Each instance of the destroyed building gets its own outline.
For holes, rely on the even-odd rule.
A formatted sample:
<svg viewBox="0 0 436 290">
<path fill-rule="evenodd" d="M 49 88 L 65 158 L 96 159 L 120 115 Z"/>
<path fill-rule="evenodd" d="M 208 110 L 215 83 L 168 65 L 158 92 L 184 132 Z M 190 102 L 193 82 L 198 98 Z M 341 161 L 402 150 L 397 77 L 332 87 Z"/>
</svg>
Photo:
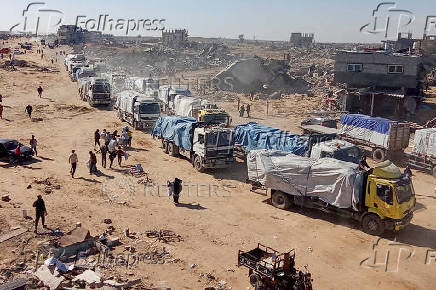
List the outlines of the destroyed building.
<svg viewBox="0 0 436 290">
<path fill-rule="evenodd" d="M 291 46 L 296 47 L 308 47 L 312 46 L 314 39 L 314 34 L 312 33 L 291 33 L 290 42 Z"/>
<path fill-rule="evenodd" d="M 177 29 L 175 30 L 170 30 L 162 31 L 162 44 L 167 47 L 176 48 L 184 47 L 187 43 L 188 39 L 188 33 L 186 29 Z"/>
<path fill-rule="evenodd" d="M 421 49 L 424 55 L 432 55 L 436 54 L 436 36 L 430 36 L 424 35 L 424 37 L 422 41 L 421 42 Z"/>
<path fill-rule="evenodd" d="M 398 33 L 397 41 L 396 39 L 395 41 L 391 40 L 382 41 L 385 45 L 385 49 L 390 50 L 392 50 L 396 52 L 406 52 L 410 50 L 415 49 L 417 44 L 419 44 L 420 40 L 421 39 L 415 39 L 412 37 L 412 33 L 402 34 L 404 33 Z"/>
<path fill-rule="evenodd" d="M 254 58 L 245 59 L 237 61 L 232 64 L 226 69 L 217 74 L 213 80 L 213 84 L 217 89 L 241 93 L 267 92 L 271 93 L 277 91 L 292 93 L 306 93 L 309 88 L 309 84 L 304 80 L 300 78 L 293 78 L 288 75 L 289 67 L 287 60 L 265 59 L 258 57 L 252 57 Z"/>
<path fill-rule="evenodd" d="M 60 26 L 57 32 L 58 40 L 60 45 L 69 44 L 75 44 L 83 42 L 83 31 L 81 28 L 74 25 L 63 25 L 61 26 Z"/>
<path fill-rule="evenodd" d="M 422 57 L 418 55 L 396 53 L 392 53 L 387 51 L 340 51 L 336 53 L 335 62 L 335 69 L 334 78 L 335 82 L 345 84 L 349 93 L 343 101 L 345 110 L 352 112 L 357 112 L 377 116 L 399 118 L 409 114 L 414 114 L 416 109 L 418 100 L 423 97 L 422 87 L 423 85 L 422 80 L 425 74 L 422 64 Z"/>
</svg>

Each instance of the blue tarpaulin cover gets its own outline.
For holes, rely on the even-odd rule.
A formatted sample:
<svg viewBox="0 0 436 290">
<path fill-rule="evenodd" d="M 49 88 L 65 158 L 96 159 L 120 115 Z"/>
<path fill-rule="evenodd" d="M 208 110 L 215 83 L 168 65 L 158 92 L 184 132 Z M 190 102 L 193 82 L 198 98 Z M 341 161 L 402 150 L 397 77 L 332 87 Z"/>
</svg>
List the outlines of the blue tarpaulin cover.
<svg viewBox="0 0 436 290">
<path fill-rule="evenodd" d="M 389 134 L 390 126 L 393 121 L 384 118 L 376 117 L 371 117 L 366 115 L 358 114 L 350 114 L 341 116 L 341 123 L 344 125 L 350 125 L 356 127 L 368 129 L 377 132 L 381 134 Z"/>
<path fill-rule="evenodd" d="M 187 150 L 191 150 L 191 131 L 193 126 L 196 122 L 196 119 L 191 117 L 171 116 L 165 116 L 159 118 L 156 123 L 154 129 L 153 127 L 152 135 L 155 136 L 173 141 L 178 147 L 181 147 Z"/>
<path fill-rule="evenodd" d="M 235 128 L 235 145 L 241 146 L 248 151 L 264 149 L 269 149 L 285 151 L 302 156 L 308 151 L 308 138 L 303 136 L 288 133 L 275 128 L 261 125 L 255 122 L 248 122 L 250 123 L 239 125 Z"/>
</svg>

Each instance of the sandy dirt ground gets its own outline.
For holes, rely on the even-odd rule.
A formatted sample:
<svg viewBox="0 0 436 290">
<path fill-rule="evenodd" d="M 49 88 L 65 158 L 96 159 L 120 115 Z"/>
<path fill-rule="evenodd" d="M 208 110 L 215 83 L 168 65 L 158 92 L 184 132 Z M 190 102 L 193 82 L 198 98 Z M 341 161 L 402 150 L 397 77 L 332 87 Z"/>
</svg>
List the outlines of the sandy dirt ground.
<svg viewBox="0 0 436 290">
<path fill-rule="evenodd" d="M 306 266 L 312 274 L 314 289 L 433 289 L 436 265 L 436 183 L 434 178 L 427 174 L 415 172 L 414 183 L 417 199 L 417 210 L 411 225 L 400 233 L 385 235 L 374 248 L 378 238 L 363 233 L 356 223 L 314 211 L 297 209 L 285 211 L 274 208 L 268 202 L 268 196 L 250 191 L 250 186 L 244 183 L 246 176 L 246 165 L 240 160 L 232 168 L 204 174 L 197 173 L 188 161 L 168 156 L 160 148 L 160 143 L 148 134 L 137 131 L 133 134 L 133 149 L 129 151 L 130 157 L 121 168 L 116 164 L 113 169 L 101 168 L 98 155 L 100 176 L 90 175 L 86 166 L 89 150 L 93 150 L 93 134 L 96 129 L 120 130 L 124 125 L 111 110 L 92 108 L 77 97 L 76 83 L 71 82 L 59 56 L 53 66 L 60 72 L 42 72 L 34 68 L 19 68 L 15 71 L 0 70 L 0 93 L 5 107 L 0 125 L 0 137 L 17 139 L 27 145 L 32 134 L 38 139 L 38 154 L 33 163 L 15 167 L 0 163 L 0 195 L 9 194 L 12 201 L 0 203 L 0 235 L 18 226 L 30 229 L 27 233 L 0 244 L 0 269 L 10 268 L 14 262 L 23 258 L 22 249 L 29 255 L 42 243 L 50 239 L 49 235 L 33 233 L 33 220 L 23 219 L 22 210 L 26 209 L 34 217 L 32 204 L 38 194 L 42 194 L 48 210 L 47 227 L 67 232 L 79 222 L 94 235 L 100 235 L 107 227 L 102 219 L 111 218 L 116 231 L 111 236 L 120 237 L 122 244 L 114 251 L 123 252 L 125 245 L 133 245 L 138 253 L 165 247 L 172 258 L 165 264 L 151 264 L 141 263 L 128 268 L 124 266 L 102 267 L 102 272 L 107 276 L 125 277 L 129 279 L 140 278 L 147 287 L 165 286 L 174 289 L 201 289 L 221 283 L 232 289 L 250 289 L 247 269 L 237 267 L 237 249 L 248 250 L 261 243 L 282 251 L 296 249 L 296 263 L 299 268 Z M 287 103 L 294 112 L 292 116 L 273 112 L 271 116 L 265 116 L 262 103 L 255 104 L 251 119 L 236 117 L 236 104 L 231 102 L 223 103 L 233 116 L 234 124 L 252 120 L 285 129 L 295 129 L 302 116 L 298 114 L 306 101 L 296 97 Z M 126 166 L 141 163 L 155 185 L 146 189 L 134 179 L 122 173 Z M 182 237 L 182 241 L 164 244 L 146 237 L 144 232 L 155 229 L 169 229 Z M 182 179 L 184 184 L 180 206 L 175 206 L 167 196 L 164 184 L 176 177 Z M 46 50 L 43 60 L 34 52 L 16 58 L 34 62 L 38 66 L 52 67 L 50 60 L 58 50 Z M 79 159 L 78 172 L 73 180 L 69 174 L 68 156 L 72 148 L 77 150 Z M 44 187 L 33 182 L 35 178 L 48 178 L 61 187 L 49 194 L 44 193 Z M 28 103 L 34 107 L 33 117 L 43 119 L 33 122 L 27 116 L 24 109 Z M 123 231 L 126 227 L 136 234 L 136 239 L 124 238 Z M 42 98 L 37 97 L 36 88 L 41 84 L 44 89 Z M 386 263 L 387 249 L 391 253 Z M 375 252 L 378 258 L 374 264 Z"/>
</svg>

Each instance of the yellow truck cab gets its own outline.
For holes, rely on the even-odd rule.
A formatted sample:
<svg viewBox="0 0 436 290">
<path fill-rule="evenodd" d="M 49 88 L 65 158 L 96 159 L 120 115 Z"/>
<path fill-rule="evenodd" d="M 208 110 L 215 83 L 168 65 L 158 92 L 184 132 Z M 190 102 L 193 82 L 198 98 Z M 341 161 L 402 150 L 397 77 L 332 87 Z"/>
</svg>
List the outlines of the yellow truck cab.
<svg viewBox="0 0 436 290">
<path fill-rule="evenodd" d="M 229 126 L 231 122 L 229 114 L 226 113 L 225 110 L 221 109 L 200 109 L 198 113 L 197 121 L 201 122 L 217 124 L 221 124 L 225 126 Z"/>
<path fill-rule="evenodd" d="M 413 212 L 416 202 L 415 195 L 412 183 L 410 179 L 403 176 L 399 168 L 389 161 L 384 161 L 368 172 L 365 194 L 363 213 L 361 217 L 362 224 L 364 231 L 373 234 L 379 235 L 385 230 L 392 230 L 397 231 L 409 224 L 413 216 Z"/>
</svg>

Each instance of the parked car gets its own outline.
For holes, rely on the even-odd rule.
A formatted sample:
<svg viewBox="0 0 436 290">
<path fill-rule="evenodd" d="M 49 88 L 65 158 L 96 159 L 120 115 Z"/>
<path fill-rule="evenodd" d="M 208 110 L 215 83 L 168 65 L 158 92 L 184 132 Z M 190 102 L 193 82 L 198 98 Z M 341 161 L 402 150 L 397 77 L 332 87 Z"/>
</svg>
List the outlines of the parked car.
<svg viewBox="0 0 436 290">
<path fill-rule="evenodd" d="M 33 152 L 31 148 L 23 145 L 17 141 L 18 140 L 8 139 L 0 139 L 0 161 L 6 162 L 10 162 L 12 160 L 15 153 L 15 150 L 19 143 L 20 144 L 21 144 L 21 156 L 20 156 L 22 160 L 28 160 L 32 158 Z"/>
</svg>

